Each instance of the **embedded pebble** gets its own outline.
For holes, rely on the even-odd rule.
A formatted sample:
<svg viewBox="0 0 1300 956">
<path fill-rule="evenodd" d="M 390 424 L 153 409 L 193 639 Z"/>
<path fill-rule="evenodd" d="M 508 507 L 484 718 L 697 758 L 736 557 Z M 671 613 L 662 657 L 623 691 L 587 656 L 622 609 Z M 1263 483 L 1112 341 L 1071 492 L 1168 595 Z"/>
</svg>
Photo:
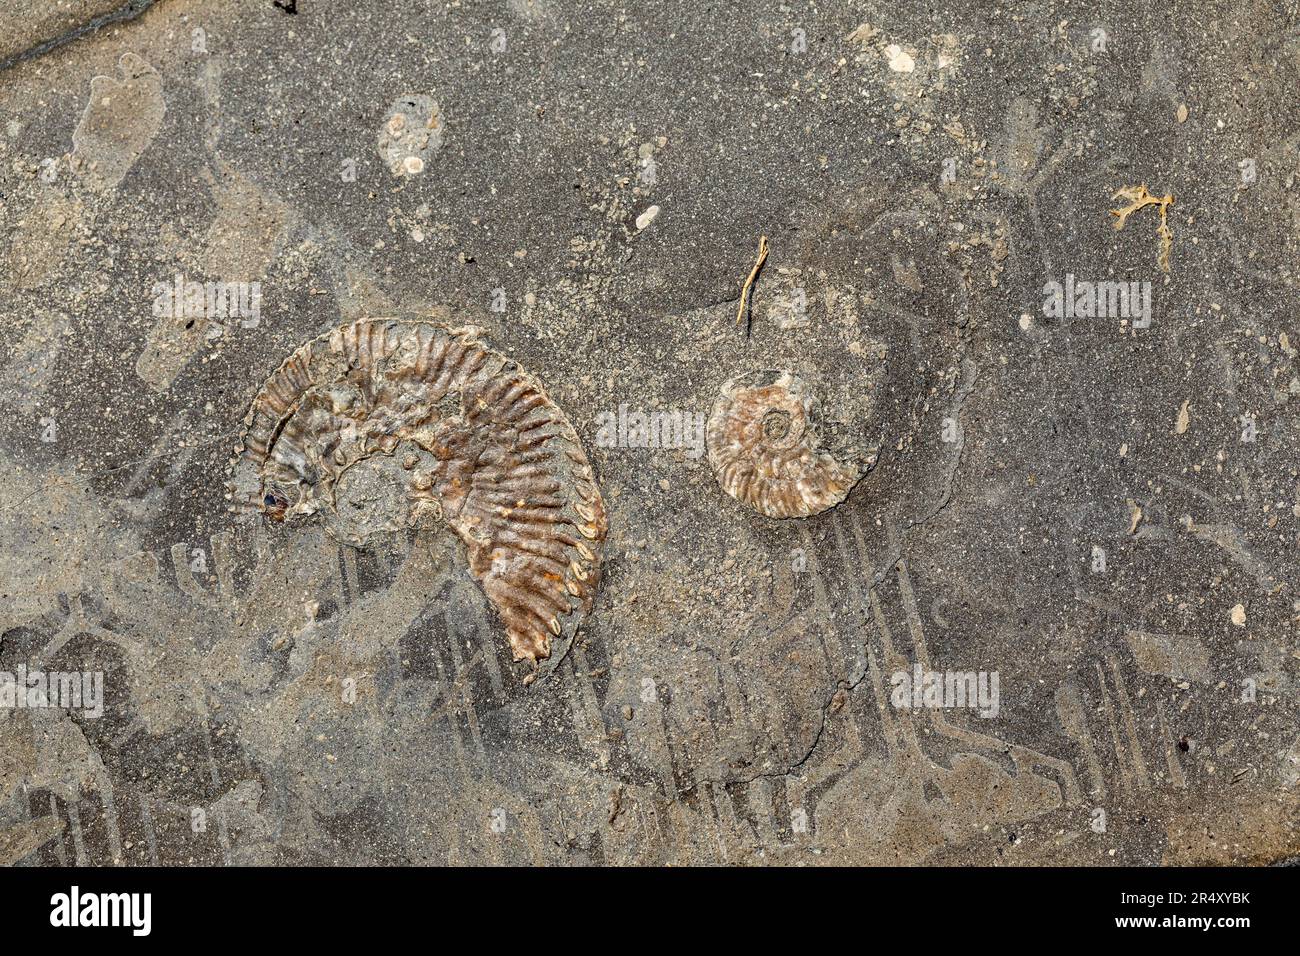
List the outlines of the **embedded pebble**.
<svg viewBox="0 0 1300 956">
<path fill-rule="evenodd" d="M 913 57 L 896 44 L 890 44 L 885 48 L 884 52 L 888 59 L 889 68 L 895 72 L 910 73 L 914 71 L 915 65 Z"/>
<path fill-rule="evenodd" d="M 408 94 L 397 99 L 389 108 L 379 131 L 377 146 L 380 155 L 392 174 L 398 177 L 419 175 L 424 171 L 430 159 L 442 146 L 444 122 L 438 106 L 429 95 L 421 94 Z"/>
</svg>

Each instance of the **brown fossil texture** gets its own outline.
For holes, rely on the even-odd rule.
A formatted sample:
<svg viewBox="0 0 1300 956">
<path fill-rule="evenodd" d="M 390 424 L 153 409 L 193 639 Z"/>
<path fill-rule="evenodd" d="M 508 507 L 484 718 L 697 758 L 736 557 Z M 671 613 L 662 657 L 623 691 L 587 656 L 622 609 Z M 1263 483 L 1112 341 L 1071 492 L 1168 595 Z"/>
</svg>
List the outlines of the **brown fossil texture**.
<svg viewBox="0 0 1300 956">
<path fill-rule="evenodd" d="M 839 461 L 823 446 L 815 418 L 813 397 L 806 383 L 790 371 L 770 371 L 735 377 L 723 385 L 706 428 L 709 461 L 724 492 L 771 518 L 799 518 L 818 514 L 842 502 L 863 474 L 857 465 Z"/>
<path fill-rule="evenodd" d="M 268 380 L 250 407 L 232 468 L 229 496 L 236 511 L 261 513 L 275 521 L 318 515 L 332 538 L 360 548 L 385 531 L 451 529 L 466 546 L 469 569 L 504 624 L 515 661 L 549 658 L 553 641 L 590 610 L 600 577 L 602 545 L 608 528 L 605 506 L 576 431 L 531 375 L 476 340 L 477 329 L 446 330 L 426 321 L 366 319 L 341 326 L 297 349 Z"/>
</svg>

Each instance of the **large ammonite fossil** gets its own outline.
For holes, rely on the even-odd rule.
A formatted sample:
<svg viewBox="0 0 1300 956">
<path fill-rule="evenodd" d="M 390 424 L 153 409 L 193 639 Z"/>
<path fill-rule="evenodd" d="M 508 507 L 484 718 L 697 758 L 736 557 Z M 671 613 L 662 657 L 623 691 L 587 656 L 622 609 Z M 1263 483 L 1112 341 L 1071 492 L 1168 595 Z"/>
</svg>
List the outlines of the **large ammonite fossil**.
<svg viewBox="0 0 1300 956">
<path fill-rule="evenodd" d="M 721 486 L 726 493 L 770 518 L 795 518 L 816 515 L 842 502 L 865 472 L 856 463 L 840 460 L 824 447 L 811 393 L 802 379 L 787 371 L 766 371 L 733 378 L 723 385 L 706 428 L 709 461 Z"/>
<path fill-rule="evenodd" d="M 606 509 L 576 431 L 535 380 L 509 360 L 476 342 L 474 329 L 444 330 L 428 322 L 369 319 L 347 324 L 303 345 L 270 377 L 250 408 L 242 445 L 236 449 L 230 493 L 237 511 L 259 511 L 274 520 L 321 514 L 328 534 L 344 544 L 362 547 L 377 533 L 448 526 L 465 543 L 471 572 L 504 623 L 515 661 L 549 658 L 553 636 L 572 635 L 582 614 L 589 610 L 599 581 L 601 549 L 607 530 Z"/>
</svg>

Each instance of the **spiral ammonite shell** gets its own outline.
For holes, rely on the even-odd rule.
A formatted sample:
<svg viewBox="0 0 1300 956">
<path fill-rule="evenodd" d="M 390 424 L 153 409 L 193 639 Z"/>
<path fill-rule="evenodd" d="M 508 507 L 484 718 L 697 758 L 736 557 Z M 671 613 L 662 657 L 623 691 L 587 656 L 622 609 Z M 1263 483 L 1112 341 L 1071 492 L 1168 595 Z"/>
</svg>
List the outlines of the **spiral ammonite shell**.
<svg viewBox="0 0 1300 956">
<path fill-rule="evenodd" d="M 576 431 L 534 378 L 501 355 L 476 342 L 473 329 L 447 331 L 427 322 L 368 318 L 342 326 L 298 348 L 268 380 L 249 410 L 243 441 L 232 464 L 231 494 L 236 510 L 262 513 L 274 520 L 321 514 L 328 534 L 347 545 L 362 546 L 378 532 L 448 526 L 466 545 L 469 569 L 504 624 L 515 661 L 549 658 L 552 639 L 591 607 L 600 575 L 601 549 L 608 528 L 604 503 Z"/>
<path fill-rule="evenodd" d="M 864 473 L 856 464 L 839 461 L 822 446 L 812 395 L 804 381 L 789 371 L 767 371 L 734 378 L 723 385 L 707 425 L 707 444 L 710 463 L 724 492 L 770 518 L 794 518 L 815 515 L 841 503 Z"/>
</svg>

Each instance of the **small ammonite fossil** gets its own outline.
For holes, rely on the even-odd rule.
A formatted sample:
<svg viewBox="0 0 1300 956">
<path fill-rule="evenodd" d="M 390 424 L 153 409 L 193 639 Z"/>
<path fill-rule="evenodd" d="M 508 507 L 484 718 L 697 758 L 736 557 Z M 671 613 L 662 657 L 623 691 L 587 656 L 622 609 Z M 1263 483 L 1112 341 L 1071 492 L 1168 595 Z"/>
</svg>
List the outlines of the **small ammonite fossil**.
<svg viewBox="0 0 1300 956">
<path fill-rule="evenodd" d="M 347 545 L 362 546 L 377 532 L 448 527 L 465 543 L 470 571 L 504 623 L 515 661 L 549 658 L 553 637 L 572 636 L 581 613 L 590 610 L 600 575 L 602 546 L 608 528 L 605 507 L 576 430 L 530 375 L 475 340 L 475 329 L 446 330 L 427 322 L 369 318 L 342 326 L 298 348 L 269 379 L 252 404 L 232 468 L 230 495 L 237 511 L 260 512 L 275 521 L 320 514 L 328 534 Z"/>
<path fill-rule="evenodd" d="M 853 461 L 840 460 L 823 446 L 813 396 L 804 381 L 789 371 L 766 371 L 733 378 L 723 385 L 706 428 L 709 461 L 724 492 L 771 518 L 794 518 L 815 515 L 841 503 L 865 472 Z"/>
</svg>

